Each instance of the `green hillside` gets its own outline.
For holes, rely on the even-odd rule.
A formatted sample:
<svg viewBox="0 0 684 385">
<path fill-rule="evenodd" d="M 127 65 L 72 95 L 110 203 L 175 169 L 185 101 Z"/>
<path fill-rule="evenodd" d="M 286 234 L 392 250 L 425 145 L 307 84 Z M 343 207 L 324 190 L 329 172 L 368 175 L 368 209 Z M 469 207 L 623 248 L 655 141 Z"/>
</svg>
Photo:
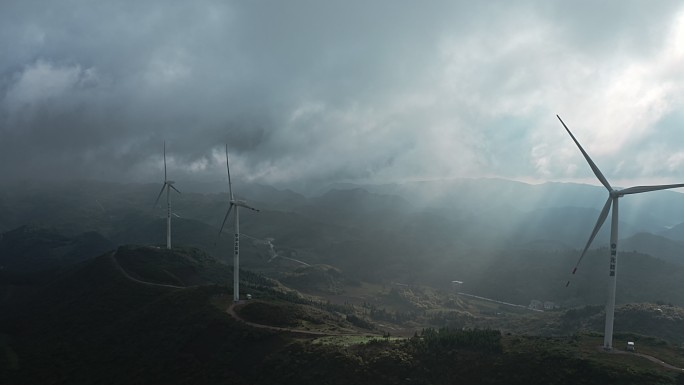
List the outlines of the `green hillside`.
<svg viewBox="0 0 684 385">
<path fill-rule="evenodd" d="M 413 338 L 359 338 L 371 332 L 354 326 L 364 314 L 363 307 L 320 302 L 281 290 L 276 282 L 245 272 L 246 284 L 262 299 L 247 304 L 239 314 L 258 324 L 345 334 L 333 341 L 325 337 L 251 327 L 230 317 L 226 312 L 231 296 L 227 286 L 214 284 L 227 272 L 226 268 L 201 251 L 188 248 L 170 250 L 127 246 L 75 266 L 42 286 L 24 301 L 0 303 L 0 381 L 10 384 L 155 384 L 274 384 L 394 384 L 398 383 L 449 384 L 456 382 L 490 384 L 607 384 L 675 384 L 676 374 L 638 357 L 606 355 L 595 350 L 600 340 L 591 335 L 545 338 L 503 333 L 493 329 L 418 329 Z M 638 344 L 652 354 L 659 354 L 684 365 L 684 356 L 671 344 L 643 337 Z M 634 316 L 629 308 L 630 319 L 646 322 L 643 326 L 669 328 L 679 325 Z M 431 298 L 426 304 L 440 306 L 437 298 L 415 288 L 410 290 L 412 301 Z M 657 315 L 673 320 L 679 316 L 675 310 L 663 309 Z M 190 283 L 197 285 L 177 288 L 162 285 Z M 459 300 L 458 307 L 473 306 Z"/>
<path fill-rule="evenodd" d="M 4 355 L 0 355 L 0 367 L 6 383 L 19 384 L 96 383 L 189 383 L 203 379 L 209 384 L 211 378 L 235 378 L 235 383 L 255 369 L 252 361 L 257 362 L 262 353 L 281 343 L 281 338 L 265 331 L 249 330 L 240 327 L 220 309 L 211 304 L 211 298 L 228 294 L 221 286 L 202 286 L 185 289 L 176 289 L 143 284 L 132 281 L 121 273 L 108 255 L 104 255 L 63 276 L 40 290 L 31 300 L 18 304 L 3 306 L 0 318 L 0 332 L 4 337 Z M 251 344 L 260 352 L 250 354 Z M 247 374 L 234 373 L 243 369 Z"/>
</svg>

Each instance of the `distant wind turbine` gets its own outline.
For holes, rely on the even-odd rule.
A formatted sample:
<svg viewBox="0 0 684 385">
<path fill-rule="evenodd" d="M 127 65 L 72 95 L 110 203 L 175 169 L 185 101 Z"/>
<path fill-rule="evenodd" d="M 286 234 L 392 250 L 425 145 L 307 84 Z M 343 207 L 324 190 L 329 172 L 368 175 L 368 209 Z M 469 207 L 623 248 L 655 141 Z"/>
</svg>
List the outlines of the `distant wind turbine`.
<svg viewBox="0 0 684 385">
<path fill-rule="evenodd" d="M 235 200 L 232 190 L 232 186 L 229 167 L 227 143 L 225 149 L 226 151 L 226 164 L 228 176 L 229 193 L 230 195 L 229 207 L 226 213 L 222 224 L 218 234 L 220 236 L 233 207 L 235 208 L 234 214 L 234 252 L 233 257 L 234 279 L 234 301 L 238 302 L 240 298 L 239 295 L 239 240 L 240 236 L 239 225 L 239 206 L 254 211 L 259 212 L 259 210 L 250 206 L 243 200 Z"/>
<path fill-rule="evenodd" d="M 170 188 L 180 194 L 180 191 L 173 185 L 175 182 L 167 179 L 167 171 L 165 149 L 165 140 L 164 143 L 164 151 L 163 155 L 164 163 L 164 183 L 159 193 L 155 202 L 154 206 L 156 206 L 165 189 L 166 191 L 167 215 L 167 239 L 166 248 L 171 250 L 171 214 L 172 216 L 170 205 Z"/>
<path fill-rule="evenodd" d="M 620 190 L 612 188 L 607 180 L 559 116 L 557 117 L 580 150 L 597 178 L 608 191 L 609 195 L 607 200 L 600 214 L 588 241 L 581 254 L 572 272 L 574 274 L 587 251 L 598 232 L 605 221 L 612 204 L 612 218 L 611 225 L 610 246 L 609 285 L 608 298 L 606 306 L 606 314 L 604 338 L 604 350 L 612 350 L 612 344 L 616 283 L 617 248 L 618 234 L 618 199 L 626 195 L 641 193 L 660 190 L 684 187 L 684 184 L 659 185 L 649 186 L 636 186 Z M 568 281 L 566 287 L 569 285 L 570 281 Z"/>
</svg>

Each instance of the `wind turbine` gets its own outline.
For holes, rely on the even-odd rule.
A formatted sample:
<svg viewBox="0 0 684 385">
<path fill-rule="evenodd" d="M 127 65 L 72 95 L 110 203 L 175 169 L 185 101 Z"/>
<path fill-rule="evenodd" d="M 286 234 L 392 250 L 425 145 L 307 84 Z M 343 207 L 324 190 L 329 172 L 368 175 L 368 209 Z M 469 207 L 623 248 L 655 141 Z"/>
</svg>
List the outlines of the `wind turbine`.
<svg viewBox="0 0 684 385">
<path fill-rule="evenodd" d="M 618 234 L 618 199 L 626 195 L 635 194 L 653 191 L 683 187 L 684 184 L 656 185 L 652 186 L 636 186 L 624 189 L 614 189 L 607 180 L 559 116 L 557 117 L 582 153 L 595 175 L 604 187 L 608 190 L 609 196 L 600 214 L 588 241 L 583 250 L 572 272 L 574 274 L 587 251 L 598 232 L 605 221 L 612 205 L 612 214 L 610 240 L 610 253 L 608 298 L 606 306 L 606 315 L 604 337 L 604 350 L 612 350 L 612 343 L 614 316 L 616 285 L 617 248 Z M 569 285 L 570 281 L 568 281 L 566 287 Z"/>
<path fill-rule="evenodd" d="M 239 240 L 240 236 L 239 225 L 239 206 L 254 211 L 259 212 L 259 210 L 250 206 L 243 200 L 235 200 L 232 190 L 228 158 L 228 150 L 227 143 L 225 148 L 226 154 L 226 163 L 228 178 L 229 191 L 230 197 L 229 206 L 218 234 L 220 236 L 233 207 L 235 208 L 234 223 L 234 252 L 233 256 L 234 278 L 234 302 L 239 302 Z"/>
<path fill-rule="evenodd" d="M 156 206 L 165 189 L 166 191 L 167 215 L 167 239 L 166 248 L 171 250 L 171 214 L 172 216 L 170 205 L 170 189 L 174 190 L 180 194 L 180 191 L 173 185 L 175 182 L 167 179 L 167 171 L 165 149 L 165 140 L 164 143 L 164 153 L 163 157 L 164 161 L 164 183 L 159 193 L 155 202 L 154 206 Z"/>
</svg>

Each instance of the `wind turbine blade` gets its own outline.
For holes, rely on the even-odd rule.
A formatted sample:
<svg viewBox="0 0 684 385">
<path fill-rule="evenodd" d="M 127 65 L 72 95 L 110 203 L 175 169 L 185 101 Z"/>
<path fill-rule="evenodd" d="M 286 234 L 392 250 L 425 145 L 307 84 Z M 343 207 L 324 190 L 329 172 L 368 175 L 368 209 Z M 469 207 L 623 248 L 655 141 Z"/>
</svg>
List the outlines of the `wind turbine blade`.
<svg viewBox="0 0 684 385">
<path fill-rule="evenodd" d="M 165 145 L 165 140 L 164 143 L 164 149 L 163 153 L 164 165 L 164 180 L 166 183 L 167 177 L 167 168 L 166 164 Z"/>
<path fill-rule="evenodd" d="M 229 167 L 228 152 L 227 143 L 225 146 L 226 158 L 226 162 L 228 178 L 229 186 L 230 199 L 233 200 L 234 200 L 234 198 L 232 190 L 232 185 L 231 180 Z"/>
<path fill-rule="evenodd" d="M 220 236 L 221 233 L 223 229 L 231 211 L 234 205 L 235 204 L 231 203 L 228 210 L 227 211 L 225 216 L 218 234 Z"/>
<path fill-rule="evenodd" d="M 156 207 L 159 200 L 162 195 L 164 190 L 166 186 L 166 183 L 164 183 L 156 199 L 153 207 Z"/>
<path fill-rule="evenodd" d="M 638 186 L 632 187 L 618 191 L 620 195 L 625 195 L 634 194 L 653 191 L 668 189 L 684 187 L 684 184 L 673 184 L 669 185 L 665 185 L 643 186 Z"/>
<path fill-rule="evenodd" d="M 613 198 L 609 196 L 598 218 L 594 228 L 589 239 L 582 252 L 580 257 L 577 262 L 572 272 L 573 276 L 585 255 L 587 251 L 606 219 L 611 206 L 612 200 Z M 568 286 L 570 281 L 567 282 L 566 287 Z"/>
<path fill-rule="evenodd" d="M 249 209 L 253 211 L 260 212 L 260 210 L 253 207 L 247 205 L 243 203 L 239 203 L 237 204 L 241 207 L 245 207 L 243 208 Z"/>
<path fill-rule="evenodd" d="M 583 148 L 571 132 L 559 116 L 557 114 L 557 117 L 571 137 L 578 147 L 589 164 L 592 170 L 601 183 L 607 188 L 609 192 L 612 191 L 612 187 L 610 185 L 607 180 L 596 165 Z"/>
<path fill-rule="evenodd" d="M 169 184 L 169 187 L 174 190 L 178 193 L 181 194 L 181 192 L 175 187 L 173 186 L 175 185 Z"/>
</svg>

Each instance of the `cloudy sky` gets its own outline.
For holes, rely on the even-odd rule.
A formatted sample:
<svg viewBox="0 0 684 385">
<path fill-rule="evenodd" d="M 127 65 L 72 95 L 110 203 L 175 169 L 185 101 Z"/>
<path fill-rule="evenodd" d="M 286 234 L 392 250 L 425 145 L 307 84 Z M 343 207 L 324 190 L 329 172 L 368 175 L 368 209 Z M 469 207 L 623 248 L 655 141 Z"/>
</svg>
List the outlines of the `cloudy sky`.
<svg viewBox="0 0 684 385">
<path fill-rule="evenodd" d="M 429 1 L 117 1 L 66 0 L 60 1 L 4 0 L 0 4 L 0 170 L 4 178 L 89 178 L 133 182 L 160 181 L 162 142 L 167 141 L 170 177 L 177 180 L 224 180 L 224 143 L 228 143 L 234 175 L 255 181 L 285 186 L 335 182 L 381 182 L 458 177 L 500 177 L 528 181 L 594 181 L 590 170 L 554 115 L 560 115 L 613 183 L 648 182 L 681 182 L 684 178 L 684 5 L 678 1 Z"/>
</svg>

